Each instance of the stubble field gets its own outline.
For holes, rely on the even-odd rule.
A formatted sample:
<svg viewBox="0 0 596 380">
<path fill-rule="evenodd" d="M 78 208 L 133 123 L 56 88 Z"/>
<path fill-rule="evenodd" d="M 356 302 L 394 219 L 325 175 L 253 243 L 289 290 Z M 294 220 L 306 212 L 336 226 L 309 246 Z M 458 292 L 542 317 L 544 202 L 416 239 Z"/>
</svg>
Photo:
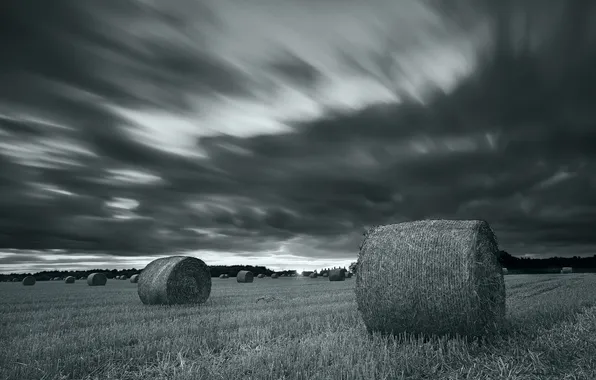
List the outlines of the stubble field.
<svg viewBox="0 0 596 380">
<path fill-rule="evenodd" d="M 137 294 L 137 285 L 128 281 L 108 280 L 106 287 L 89 287 L 84 280 L 69 285 L 62 282 L 39 282 L 29 287 L 16 283 L 0 283 L 0 378 L 14 380 L 43 379 L 227 379 L 525 379 L 596 379 L 596 275 L 590 274 L 552 275 L 506 275 L 508 328 L 500 336 L 485 342 L 440 338 L 428 340 L 409 336 L 388 337 L 368 335 L 357 310 L 354 293 L 355 278 L 342 282 L 305 278 L 255 279 L 253 284 L 239 284 L 233 279 L 213 279 L 212 293 L 207 303 L 199 306 L 146 306 L 141 303 Z"/>
</svg>

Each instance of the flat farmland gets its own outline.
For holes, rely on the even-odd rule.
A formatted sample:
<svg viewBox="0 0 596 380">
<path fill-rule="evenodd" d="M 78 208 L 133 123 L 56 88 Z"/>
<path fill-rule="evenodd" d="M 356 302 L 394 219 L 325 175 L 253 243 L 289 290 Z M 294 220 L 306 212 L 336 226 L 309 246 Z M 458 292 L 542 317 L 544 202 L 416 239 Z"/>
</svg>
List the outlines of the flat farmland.
<svg viewBox="0 0 596 380">
<path fill-rule="evenodd" d="M 368 334 L 358 312 L 354 293 L 355 279 L 332 283 L 325 278 L 255 278 L 254 283 L 238 284 L 234 278 L 225 279 L 213 278 L 212 294 L 206 303 L 198 306 L 148 306 L 142 304 L 137 294 L 137 285 L 125 280 L 109 280 L 104 287 L 89 287 L 84 280 L 69 285 L 62 282 L 39 282 L 29 287 L 16 283 L 0 283 L 0 378 L 13 380 L 46 379 L 399 379 L 596 379 L 596 275 L 590 274 L 550 275 L 506 275 L 508 326 L 502 334 L 488 341 L 481 342 L 455 338 L 423 338 L 404 335 L 391 337 Z"/>
</svg>

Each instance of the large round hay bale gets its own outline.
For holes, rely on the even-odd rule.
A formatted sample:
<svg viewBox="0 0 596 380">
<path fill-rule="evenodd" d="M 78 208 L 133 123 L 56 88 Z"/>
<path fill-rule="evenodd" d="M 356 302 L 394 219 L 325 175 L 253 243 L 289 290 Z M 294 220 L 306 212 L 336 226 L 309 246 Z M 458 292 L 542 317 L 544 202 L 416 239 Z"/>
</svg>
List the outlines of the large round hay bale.
<svg viewBox="0 0 596 380">
<path fill-rule="evenodd" d="M 561 271 L 559 272 L 562 274 L 569 274 L 573 273 L 573 271 L 572 267 L 562 267 Z"/>
<path fill-rule="evenodd" d="M 260 274 L 256 277 L 260 278 L 264 278 L 266 276 L 264 274 Z"/>
<path fill-rule="evenodd" d="M 35 277 L 33 276 L 27 276 L 22 280 L 22 284 L 26 286 L 30 286 L 35 285 L 36 281 Z"/>
<path fill-rule="evenodd" d="M 345 273 L 343 270 L 339 269 L 334 269 L 329 272 L 329 281 L 345 281 Z"/>
<path fill-rule="evenodd" d="M 308 276 L 311 278 L 317 278 L 318 276 L 318 274 L 316 273 L 312 273 Z"/>
<path fill-rule="evenodd" d="M 368 331 L 396 334 L 404 332 L 413 334 L 436 335 L 461 335 L 476 336 L 483 335 L 503 323 L 505 315 L 505 289 L 503 275 L 497 258 L 498 246 L 495 235 L 487 222 L 476 220 L 467 221 L 447 220 L 425 220 L 373 227 L 367 232 L 360 249 L 355 291 L 359 310 Z"/>
<path fill-rule="evenodd" d="M 508 269 L 506 268 L 502 268 L 502 271 L 503 275 L 507 275 L 508 273 Z"/>
<path fill-rule="evenodd" d="M 138 281 L 138 294 L 141 300 L 145 304 L 164 304 L 168 305 L 179 304 L 195 304 L 204 303 L 209 298 L 212 284 L 210 269 L 203 261 L 195 257 L 179 256 L 171 256 L 154 260 L 147 265 L 140 275 Z"/>
<path fill-rule="evenodd" d="M 105 274 L 101 273 L 91 273 L 87 278 L 87 282 L 89 286 L 105 286 L 107 282 L 107 278 Z"/>
<path fill-rule="evenodd" d="M 71 276 L 67 276 L 65 279 L 65 283 L 67 284 L 71 284 L 75 283 L 75 277 Z"/>
<path fill-rule="evenodd" d="M 238 283 L 252 283 L 254 279 L 254 276 L 252 272 L 250 271 L 239 271 L 236 278 Z"/>
<path fill-rule="evenodd" d="M 139 274 L 135 274 L 130 277 L 130 282 L 133 283 L 138 283 L 138 280 Z"/>
<path fill-rule="evenodd" d="M 279 275 L 275 273 L 271 275 L 272 280 L 273 279 L 277 279 L 279 276 Z"/>
</svg>

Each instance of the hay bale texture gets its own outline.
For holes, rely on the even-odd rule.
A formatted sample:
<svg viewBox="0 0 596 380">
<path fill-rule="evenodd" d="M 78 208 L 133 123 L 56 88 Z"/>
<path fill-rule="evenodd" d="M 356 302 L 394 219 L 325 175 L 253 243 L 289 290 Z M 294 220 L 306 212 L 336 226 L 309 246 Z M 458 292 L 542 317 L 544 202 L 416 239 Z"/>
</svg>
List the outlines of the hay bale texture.
<svg viewBox="0 0 596 380">
<path fill-rule="evenodd" d="M 334 269 L 329 272 L 329 281 L 345 281 L 345 271 L 344 271 L 340 269 Z"/>
<path fill-rule="evenodd" d="M 67 276 L 65 279 L 65 283 L 67 284 L 71 284 L 75 283 L 75 277 L 71 276 Z"/>
<path fill-rule="evenodd" d="M 195 257 L 179 256 L 171 256 L 154 260 L 148 264 L 139 276 L 138 283 L 138 294 L 141 300 L 145 304 L 162 304 L 166 305 L 181 304 L 197 304 L 204 303 L 210 296 L 212 281 L 209 267 L 201 260 Z"/>
<path fill-rule="evenodd" d="M 25 286 L 31 286 L 35 285 L 36 281 L 36 280 L 34 276 L 27 276 L 22 280 L 22 284 Z"/>
<path fill-rule="evenodd" d="M 573 273 L 573 271 L 572 267 L 562 267 L 561 271 L 559 272 L 562 274 L 569 274 Z"/>
<path fill-rule="evenodd" d="M 238 283 L 252 283 L 254 279 L 254 274 L 250 271 L 239 271 L 236 278 Z"/>
<path fill-rule="evenodd" d="M 487 222 L 478 220 L 424 220 L 374 227 L 368 230 L 360 248 L 355 291 L 359 311 L 369 332 L 375 331 L 392 334 L 404 333 L 431 335 L 447 335 L 480 336 L 494 330 L 504 322 L 506 308 L 504 278 L 497 258 L 498 246 L 495 235 Z"/>
<path fill-rule="evenodd" d="M 131 276 L 130 281 L 132 283 L 138 283 L 138 280 L 139 274 L 135 274 Z"/>
<path fill-rule="evenodd" d="M 91 273 L 87 278 L 87 282 L 89 286 L 105 286 L 107 282 L 107 278 L 105 274 L 101 273 Z"/>
</svg>

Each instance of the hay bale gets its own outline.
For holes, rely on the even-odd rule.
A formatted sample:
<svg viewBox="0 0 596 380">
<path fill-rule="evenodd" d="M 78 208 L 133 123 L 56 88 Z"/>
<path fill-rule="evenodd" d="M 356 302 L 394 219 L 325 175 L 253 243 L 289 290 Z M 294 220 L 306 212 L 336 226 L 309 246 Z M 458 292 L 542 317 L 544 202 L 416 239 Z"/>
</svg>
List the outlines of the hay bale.
<svg viewBox="0 0 596 380">
<path fill-rule="evenodd" d="M 22 280 L 22 284 L 25 286 L 30 286 L 35 285 L 36 281 L 36 280 L 34 276 L 27 276 Z"/>
<path fill-rule="evenodd" d="M 86 277 L 80 277 L 79 280 L 86 280 Z"/>
<path fill-rule="evenodd" d="M 266 276 L 264 274 L 260 274 L 256 277 L 260 278 L 264 278 Z"/>
<path fill-rule="evenodd" d="M 328 273 L 326 272 L 322 274 L 322 277 L 328 277 Z"/>
<path fill-rule="evenodd" d="M 75 277 L 71 276 L 67 276 L 65 279 L 65 283 L 68 284 L 76 283 L 75 282 Z"/>
<path fill-rule="evenodd" d="M 507 275 L 508 273 L 508 269 L 506 268 L 502 268 L 502 271 L 503 275 Z"/>
<path fill-rule="evenodd" d="M 91 273 L 87 278 L 87 282 L 89 286 L 105 286 L 107 282 L 107 278 L 105 274 L 101 273 Z"/>
<path fill-rule="evenodd" d="M 138 281 L 138 294 L 141 300 L 145 304 L 164 304 L 168 305 L 179 304 L 197 304 L 204 303 L 209 298 L 212 284 L 210 269 L 203 261 L 195 257 L 181 256 L 171 256 L 154 260 L 147 265 L 140 275 Z"/>
<path fill-rule="evenodd" d="M 128 276 L 126 275 L 121 275 L 120 278 L 120 280 L 128 280 Z"/>
<path fill-rule="evenodd" d="M 367 232 L 360 248 L 355 292 L 359 311 L 369 332 L 375 331 L 392 334 L 405 333 L 432 335 L 457 335 L 480 336 L 492 331 L 503 323 L 506 309 L 504 279 L 497 257 L 498 247 L 495 235 L 487 222 L 475 220 L 466 221 L 450 220 L 424 220 L 374 227 Z"/>
<path fill-rule="evenodd" d="M 138 280 L 139 274 L 135 274 L 130 277 L 130 282 L 133 283 L 138 283 Z"/>
<path fill-rule="evenodd" d="M 59 277 L 54 277 L 53 280 L 56 281 L 60 281 L 63 280 Z"/>
<path fill-rule="evenodd" d="M 338 269 L 334 269 L 329 272 L 329 281 L 345 281 L 345 271 Z"/>
<path fill-rule="evenodd" d="M 254 279 L 254 274 L 250 271 L 239 271 L 236 278 L 238 283 L 252 283 Z"/>
<path fill-rule="evenodd" d="M 273 279 L 277 279 L 279 276 L 279 275 L 275 273 L 271 275 L 272 280 Z"/>
<path fill-rule="evenodd" d="M 346 278 L 350 278 L 354 275 L 350 272 L 346 273 Z"/>
<path fill-rule="evenodd" d="M 562 267 L 561 271 L 559 272 L 562 274 L 569 274 L 573 273 L 573 271 L 572 267 Z"/>
<path fill-rule="evenodd" d="M 20 280 L 18 278 L 14 278 L 13 277 L 12 282 L 17 282 Z"/>
<path fill-rule="evenodd" d="M 309 276 L 309 278 L 317 278 L 318 276 L 318 274 L 316 273 L 311 273 Z"/>
<path fill-rule="evenodd" d="M 221 274 L 219 277 L 219 278 L 223 279 L 227 278 L 225 274 Z"/>
</svg>

